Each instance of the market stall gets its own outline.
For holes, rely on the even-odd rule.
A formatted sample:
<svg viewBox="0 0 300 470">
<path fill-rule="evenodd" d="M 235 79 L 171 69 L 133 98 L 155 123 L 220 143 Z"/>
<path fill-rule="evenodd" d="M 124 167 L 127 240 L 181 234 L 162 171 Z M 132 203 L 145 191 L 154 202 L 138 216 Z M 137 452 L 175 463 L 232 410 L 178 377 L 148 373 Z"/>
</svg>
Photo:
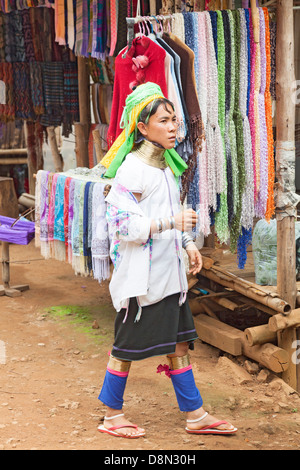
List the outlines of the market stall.
<svg viewBox="0 0 300 470">
<path fill-rule="evenodd" d="M 190 279 L 190 289 L 202 289 L 207 293 L 201 296 L 190 292 L 196 318 L 199 322 L 199 337 L 234 355 L 245 354 L 281 374 L 294 389 L 299 389 L 297 367 L 291 359 L 297 337 L 295 219 L 298 199 L 295 195 L 293 163 L 295 159 L 295 108 L 289 99 L 294 77 L 293 17 L 293 1 L 173 1 L 46 1 L 22 2 L 17 0 L 1 3 L 1 18 L 5 26 L 8 17 L 52 17 L 49 38 L 52 54 L 60 54 L 56 61 L 33 58 L 34 51 L 40 51 L 38 36 L 26 36 L 28 48 L 12 51 L 25 56 L 22 67 L 3 59 L 3 73 L 11 67 L 21 79 L 33 69 L 41 74 L 44 93 L 38 94 L 41 84 L 36 73 L 29 77 L 35 84 L 25 90 L 32 104 L 26 111 L 18 104 L 11 108 L 9 100 L 3 107 L 3 116 L 8 116 L 12 109 L 25 120 L 32 122 L 32 111 L 37 117 L 31 131 L 32 137 L 37 131 L 36 126 L 45 126 L 51 141 L 56 125 L 74 125 L 76 140 L 76 169 L 65 173 L 60 169 L 53 173 L 36 166 L 36 242 L 44 256 L 71 263 L 76 274 L 95 277 L 99 282 L 110 277 L 109 240 L 106 224 L 104 194 L 108 180 L 103 176 L 109 161 L 109 148 L 121 132 L 120 119 L 126 97 L 137 84 L 150 80 L 158 83 L 166 96 L 174 102 L 179 124 L 176 149 L 188 164 L 188 169 L 181 181 L 181 200 L 199 212 L 199 223 L 193 234 L 195 238 L 205 236 L 204 248 L 212 242 L 221 247 L 225 245 L 236 257 L 237 275 L 226 269 L 222 259 L 208 263 L 198 279 Z M 249 263 L 249 249 L 257 220 L 271 220 L 277 218 L 277 287 L 259 286 L 253 281 L 242 279 Z M 228 324 L 216 308 L 221 303 L 227 312 L 244 311 L 244 317 L 251 314 L 245 305 L 264 313 L 259 324 L 252 324 L 251 328 L 262 327 L 259 331 L 242 331 Z M 284 328 L 268 325 L 278 314 L 292 320 L 280 323 Z M 49 121 L 54 109 L 59 103 L 59 121 Z M 59 158 L 54 142 L 52 153 Z M 273 118 L 275 102 L 277 119 Z M 36 19 L 28 26 L 38 25 Z M 51 74 L 58 79 L 51 82 Z"/>
</svg>

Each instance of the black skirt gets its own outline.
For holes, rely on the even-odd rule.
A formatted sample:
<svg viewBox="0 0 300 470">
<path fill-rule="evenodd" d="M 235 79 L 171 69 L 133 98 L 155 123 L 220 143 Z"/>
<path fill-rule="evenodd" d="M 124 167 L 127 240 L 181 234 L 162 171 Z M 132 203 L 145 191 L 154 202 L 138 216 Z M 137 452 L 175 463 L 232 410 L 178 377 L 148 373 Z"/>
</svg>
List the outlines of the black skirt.
<svg viewBox="0 0 300 470">
<path fill-rule="evenodd" d="M 115 339 L 112 351 L 112 355 L 117 358 L 122 360 L 133 361 L 161 355 L 166 355 L 174 353 L 177 343 L 188 342 L 190 349 L 193 349 L 193 342 L 198 338 L 195 327 L 192 314 L 187 300 L 182 306 L 179 306 L 179 294 L 173 294 L 154 304 L 142 308 L 142 314 L 140 320 L 135 322 L 138 309 L 138 305 L 135 298 L 130 299 L 128 314 L 125 323 L 126 308 L 117 313 L 115 324 Z"/>
</svg>

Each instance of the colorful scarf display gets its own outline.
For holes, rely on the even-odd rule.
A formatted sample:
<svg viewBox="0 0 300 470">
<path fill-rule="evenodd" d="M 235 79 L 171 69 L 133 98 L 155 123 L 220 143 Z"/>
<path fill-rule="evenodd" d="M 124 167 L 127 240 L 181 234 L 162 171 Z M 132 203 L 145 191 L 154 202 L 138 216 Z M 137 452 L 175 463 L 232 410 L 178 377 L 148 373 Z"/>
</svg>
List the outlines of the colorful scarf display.
<svg viewBox="0 0 300 470">
<path fill-rule="evenodd" d="M 78 75 L 76 62 L 72 53 L 55 43 L 55 18 L 56 12 L 51 8 L 32 8 L 26 9 L 14 9 L 6 13 L 0 12 L 0 78 L 6 85 L 5 90 L 6 98 L 4 104 L 0 104 L 0 121 L 5 122 L 20 119 L 38 122 L 45 126 L 63 126 L 63 135 L 68 136 L 72 130 L 72 124 L 79 120 Z M 62 7 L 63 2 L 57 2 L 57 6 Z M 42 5 L 42 3 L 35 2 L 34 6 Z"/>
<path fill-rule="evenodd" d="M 208 236 L 213 224 L 219 242 L 229 244 L 232 251 L 237 250 L 239 267 L 245 267 L 247 246 L 251 241 L 254 217 L 270 219 L 274 216 L 274 145 L 272 129 L 272 93 L 274 81 L 274 65 L 271 51 L 274 35 L 267 8 L 259 8 L 260 43 L 254 42 L 251 10 L 246 9 L 199 12 L 198 5 L 193 12 L 177 9 L 170 22 L 168 33 L 159 32 L 153 41 L 146 37 L 147 27 L 139 38 L 134 38 L 132 47 L 124 54 L 126 18 L 136 12 L 136 3 L 99 0 L 59 1 L 55 0 L 55 35 L 57 43 L 69 45 L 77 55 L 88 57 L 91 72 L 95 83 L 114 84 L 114 99 L 118 107 L 117 111 L 113 106 L 108 135 L 108 151 L 101 163 L 106 169 L 105 177 L 112 178 L 134 144 L 136 121 L 142 109 L 156 97 L 167 96 L 168 84 L 165 79 L 166 51 L 173 49 L 173 81 L 176 77 L 178 100 L 186 128 L 186 138 L 178 140 L 176 148 L 165 155 L 173 171 L 180 180 L 183 199 L 200 213 L 198 231 Z M 62 120 L 61 112 L 66 109 L 72 120 L 77 117 L 72 98 L 66 105 L 66 96 L 76 95 L 76 69 L 72 66 L 56 65 L 55 78 L 51 88 L 47 81 L 51 71 L 43 66 L 43 101 L 38 88 L 31 98 L 33 111 L 44 119 L 49 115 L 55 119 L 57 111 Z M 95 191 L 96 185 L 90 185 L 84 190 L 70 184 L 69 193 L 75 192 L 74 202 L 68 206 L 69 222 L 73 223 L 72 264 L 77 273 L 91 269 L 85 259 L 90 259 L 88 238 L 75 232 L 75 225 L 80 223 L 84 234 L 89 222 L 83 216 L 83 208 L 89 205 L 90 191 Z M 17 22 L 15 26 L 16 39 L 5 51 L 6 56 L 32 58 L 37 52 L 39 42 L 27 36 L 24 47 L 19 39 Z M 7 100 L 2 119 L 9 119 L 9 112 L 15 112 L 15 102 Z M 0 24 L 0 43 L 7 41 L 6 17 Z M 153 64 L 149 66 L 141 62 L 141 56 L 150 57 L 151 48 L 155 51 Z M 10 70 L 0 66 L 0 74 L 20 75 L 20 70 L 14 71 L 12 61 Z M 155 86 L 146 97 L 141 94 L 142 87 L 152 82 Z M 37 79 L 39 70 L 30 66 L 30 77 L 33 84 Z M 58 79 L 62 73 L 63 93 L 60 97 Z M 28 24 L 28 17 L 21 11 L 23 28 Z M 115 68 L 105 63 L 115 56 Z M 128 68 L 128 74 L 122 73 L 125 61 Z M 64 23 L 58 20 L 64 8 Z M 47 228 L 51 235 L 51 223 Z M 67 245 L 71 240 L 69 231 Z"/>
<path fill-rule="evenodd" d="M 246 259 L 246 249 L 251 240 L 254 217 L 270 219 L 274 216 L 274 146 L 272 129 L 271 88 L 272 69 L 270 47 L 270 26 L 267 8 L 259 8 L 259 20 L 260 40 L 259 44 L 254 43 L 251 10 L 240 9 L 235 11 L 226 10 L 211 12 L 177 13 L 174 18 L 182 16 L 184 20 L 184 27 L 188 29 L 188 42 L 195 55 L 195 75 L 197 79 L 197 91 L 205 128 L 205 144 L 198 160 L 199 192 L 200 231 L 206 235 L 211 224 L 215 224 L 215 232 L 220 243 L 229 243 L 232 251 L 238 250 L 238 266 L 243 269 Z M 208 14 L 205 32 L 203 33 L 203 16 Z M 197 16 L 198 21 L 191 21 L 192 16 Z M 191 183 L 190 192 L 196 187 Z M 215 53 L 216 64 L 212 61 Z M 179 21 L 176 29 L 180 31 Z M 219 139 L 213 143 L 213 137 Z"/>
</svg>

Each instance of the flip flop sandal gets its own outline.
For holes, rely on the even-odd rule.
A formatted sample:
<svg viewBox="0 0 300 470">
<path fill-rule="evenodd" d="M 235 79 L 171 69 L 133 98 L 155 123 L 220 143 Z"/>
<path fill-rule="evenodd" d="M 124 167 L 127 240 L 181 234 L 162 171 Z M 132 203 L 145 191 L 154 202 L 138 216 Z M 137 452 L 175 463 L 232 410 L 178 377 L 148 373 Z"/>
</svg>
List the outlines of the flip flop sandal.
<svg viewBox="0 0 300 470">
<path fill-rule="evenodd" d="M 128 425 L 123 425 L 113 426 L 109 428 L 107 428 L 103 425 L 98 426 L 98 431 L 100 432 L 109 434 L 116 437 L 120 437 L 132 439 L 142 437 L 146 434 L 144 433 L 126 434 L 122 434 L 114 431 L 118 430 L 116 429 L 129 428 L 133 428 L 138 429 L 138 426 L 134 424 L 126 424 Z M 124 416 L 124 414 L 121 414 L 110 417 L 106 417 L 103 419 L 107 420 L 110 420 L 119 417 Z"/>
<path fill-rule="evenodd" d="M 115 426 L 108 428 L 104 427 L 104 425 L 102 425 L 98 427 L 99 432 L 106 433 L 116 437 L 120 437 L 124 438 L 133 439 L 142 437 L 146 434 L 142 433 L 128 434 L 122 434 L 114 431 L 118 430 L 116 429 L 129 428 L 133 428 L 138 429 L 138 425 L 121 425 Z"/>
<path fill-rule="evenodd" d="M 227 421 L 223 420 L 224 421 L 218 421 L 210 425 L 204 427 L 198 430 L 192 430 L 187 427 L 185 428 L 188 433 L 193 434 L 199 434 L 203 435 L 205 434 L 226 435 L 232 434 L 236 432 L 237 432 L 237 428 L 233 427 L 231 428 L 233 429 L 217 429 L 219 425 L 225 424 L 229 426 L 229 424 Z M 198 422 L 205 418 L 208 415 L 207 411 L 204 415 L 197 419 L 193 420 L 187 420 L 187 423 L 193 423 Z"/>
</svg>

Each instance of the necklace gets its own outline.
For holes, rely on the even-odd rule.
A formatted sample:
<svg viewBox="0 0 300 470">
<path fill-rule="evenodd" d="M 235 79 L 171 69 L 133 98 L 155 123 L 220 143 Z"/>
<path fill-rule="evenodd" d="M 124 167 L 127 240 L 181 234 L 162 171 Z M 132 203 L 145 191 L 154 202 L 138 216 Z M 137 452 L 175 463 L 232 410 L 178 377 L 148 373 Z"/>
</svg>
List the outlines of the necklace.
<svg viewBox="0 0 300 470">
<path fill-rule="evenodd" d="M 165 149 L 158 146 L 149 141 L 144 140 L 138 148 L 133 151 L 139 159 L 140 159 L 145 163 L 151 166 L 162 169 L 166 169 L 168 165 L 165 159 L 164 155 Z"/>
</svg>

